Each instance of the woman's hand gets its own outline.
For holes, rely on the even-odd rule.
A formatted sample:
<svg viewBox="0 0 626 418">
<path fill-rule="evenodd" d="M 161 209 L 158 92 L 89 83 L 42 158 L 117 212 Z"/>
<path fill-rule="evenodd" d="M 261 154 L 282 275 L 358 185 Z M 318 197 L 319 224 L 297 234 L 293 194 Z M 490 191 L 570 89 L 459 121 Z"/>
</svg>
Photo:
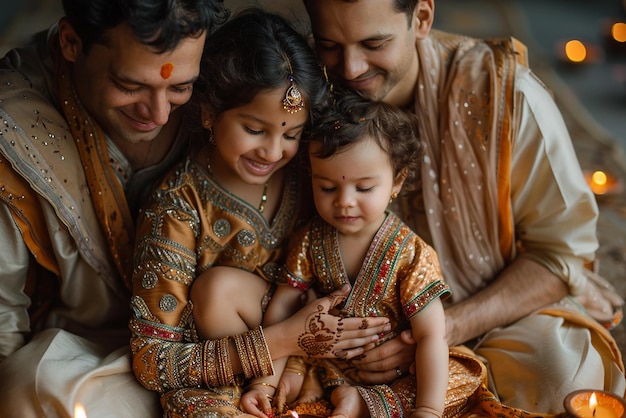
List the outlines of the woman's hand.
<svg viewBox="0 0 626 418">
<path fill-rule="evenodd" d="M 363 355 L 349 362 L 357 369 L 354 373 L 365 383 L 370 384 L 378 384 L 388 382 L 410 373 L 415 374 L 415 342 L 412 337 L 411 330 L 405 330 L 398 336 L 386 342 L 379 346 L 366 351 Z"/>
<path fill-rule="evenodd" d="M 240 402 L 240 409 L 248 414 L 261 418 L 267 418 L 273 416 L 272 411 L 271 400 L 273 396 L 273 390 L 266 390 L 266 388 L 259 385 L 251 388 L 249 390 L 242 394 Z"/>
<path fill-rule="evenodd" d="M 287 371 L 284 371 L 280 379 L 274 400 L 278 412 L 280 413 L 284 412 L 286 405 L 290 405 L 295 402 L 302 388 L 305 376 L 301 373 L 295 373 Z"/>
<path fill-rule="evenodd" d="M 349 285 L 345 285 L 342 289 L 336 291 L 327 296 L 315 300 L 309 303 L 285 321 L 268 327 L 264 329 L 265 337 L 274 359 L 289 355 L 314 357 L 319 358 L 336 358 L 349 359 L 363 354 L 365 345 L 378 340 L 380 334 L 390 331 L 389 319 L 385 318 L 344 318 L 338 308 L 348 295 L 350 291 Z"/>
</svg>

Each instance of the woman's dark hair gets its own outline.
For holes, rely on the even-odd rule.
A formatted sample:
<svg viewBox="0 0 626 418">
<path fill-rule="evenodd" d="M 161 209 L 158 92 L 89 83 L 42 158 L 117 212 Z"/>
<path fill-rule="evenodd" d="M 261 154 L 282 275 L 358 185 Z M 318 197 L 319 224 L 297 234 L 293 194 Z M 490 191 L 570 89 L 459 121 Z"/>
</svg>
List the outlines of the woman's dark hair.
<svg viewBox="0 0 626 418">
<path fill-rule="evenodd" d="M 106 32 L 122 23 L 127 23 L 137 38 L 144 44 L 153 47 L 158 53 L 173 50 L 183 38 L 200 36 L 204 31 L 210 33 L 227 19 L 229 14 L 228 10 L 224 8 L 223 0 L 63 0 L 63 8 L 67 18 L 82 41 L 84 54 L 88 54 L 94 43 L 106 43 Z"/>
<path fill-rule="evenodd" d="M 213 116 L 251 102 L 260 91 L 284 88 L 286 92 L 292 75 L 295 84 L 304 99 L 305 108 L 301 110 L 309 113 L 312 118 L 320 105 L 328 99 L 328 87 L 323 71 L 313 51 L 308 44 L 305 37 L 299 33 L 283 18 L 276 14 L 254 8 L 242 11 L 221 27 L 207 39 L 201 65 L 200 76 L 194 86 L 193 111 L 196 125 L 200 120 L 199 107 L 201 103 L 206 105 Z"/>
<path fill-rule="evenodd" d="M 373 138 L 383 151 L 388 154 L 396 177 L 405 169 L 407 176 L 402 189 L 408 191 L 415 187 L 415 181 L 422 154 L 422 147 L 418 138 L 417 118 L 413 114 L 403 111 L 395 106 L 379 101 L 372 101 L 364 97 L 354 90 L 344 89 L 339 89 L 334 92 L 335 104 L 327 109 L 327 113 L 319 119 L 307 135 L 309 141 L 320 143 L 320 147 L 313 155 L 317 158 L 326 159 L 340 152 L 349 152 L 349 147 L 367 137 Z"/>
</svg>

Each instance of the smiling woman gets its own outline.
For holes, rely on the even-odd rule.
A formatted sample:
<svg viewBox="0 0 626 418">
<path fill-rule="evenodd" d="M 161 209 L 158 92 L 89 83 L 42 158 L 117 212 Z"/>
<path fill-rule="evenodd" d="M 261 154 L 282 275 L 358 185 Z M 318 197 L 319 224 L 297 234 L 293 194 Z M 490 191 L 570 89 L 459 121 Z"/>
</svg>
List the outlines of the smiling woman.
<svg viewBox="0 0 626 418">
<path fill-rule="evenodd" d="M 310 355 L 309 345 L 296 342 L 302 333 L 316 334 L 323 325 L 326 338 L 318 355 L 351 357 L 363 353 L 361 346 L 376 339 L 389 322 L 386 318 L 372 318 L 364 329 L 361 319 L 329 316 L 327 310 L 345 298 L 346 289 L 312 303 L 284 321 L 262 326 L 262 314 L 281 274 L 287 241 L 295 227 L 310 216 L 311 204 L 304 182 L 305 167 L 297 156 L 300 139 L 320 106 L 325 105 L 329 91 L 322 69 L 304 37 L 279 16 L 256 9 L 239 13 L 207 39 L 188 123 L 205 137 L 197 151 L 187 157 L 161 182 L 138 217 L 132 304 L 135 313 L 131 321 L 134 372 L 141 383 L 160 394 L 167 416 L 180 417 L 192 413 L 224 416 L 254 409 L 238 400 L 254 377 L 280 377 L 287 355 Z M 268 391 L 257 398 L 259 409 L 271 410 L 267 397 L 278 381 L 255 387 Z"/>
</svg>

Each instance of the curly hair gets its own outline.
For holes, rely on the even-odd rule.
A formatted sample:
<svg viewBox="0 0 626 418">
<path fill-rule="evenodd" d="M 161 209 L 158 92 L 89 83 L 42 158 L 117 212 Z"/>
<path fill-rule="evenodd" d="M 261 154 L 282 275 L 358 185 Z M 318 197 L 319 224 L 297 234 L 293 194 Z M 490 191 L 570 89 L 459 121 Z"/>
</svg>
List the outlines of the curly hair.
<svg viewBox="0 0 626 418">
<path fill-rule="evenodd" d="M 328 108 L 326 115 L 319 120 L 307 134 L 307 141 L 320 142 L 320 147 L 313 156 L 323 159 L 328 158 L 354 144 L 368 136 L 374 139 L 381 149 L 388 154 L 393 167 L 394 177 L 396 177 L 404 170 L 407 175 L 404 185 L 403 190 L 407 191 L 414 188 L 422 153 L 422 146 L 418 138 L 417 118 L 412 114 L 405 112 L 393 105 L 380 101 L 372 101 L 364 97 L 354 90 L 342 89 L 334 91 L 335 105 Z"/>
</svg>

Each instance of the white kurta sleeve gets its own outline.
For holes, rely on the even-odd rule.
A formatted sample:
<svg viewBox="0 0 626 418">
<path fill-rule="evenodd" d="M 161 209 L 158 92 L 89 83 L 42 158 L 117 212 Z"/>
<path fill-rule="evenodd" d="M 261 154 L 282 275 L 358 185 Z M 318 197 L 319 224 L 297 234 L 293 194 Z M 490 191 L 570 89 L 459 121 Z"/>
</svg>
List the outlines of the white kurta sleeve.
<svg viewBox="0 0 626 418">
<path fill-rule="evenodd" d="M 596 231 L 598 210 L 594 195 L 586 184 L 565 123 L 551 95 L 527 68 L 520 67 L 516 81 L 516 117 L 519 122 L 517 136 L 513 145 L 511 193 L 516 236 L 525 252 L 523 256 L 529 257 L 547 268 L 567 283 L 572 294 L 577 294 L 586 281 L 582 271 L 584 263 L 593 259 L 598 246 Z"/>
<path fill-rule="evenodd" d="M 27 309 L 31 301 L 24 291 L 29 264 L 29 252 L 13 219 L 9 210 L 6 205 L 0 204 L 0 263 L 0 325 L 0 362 L 24 344 L 24 335 L 30 331 L 29 318 Z"/>
</svg>

